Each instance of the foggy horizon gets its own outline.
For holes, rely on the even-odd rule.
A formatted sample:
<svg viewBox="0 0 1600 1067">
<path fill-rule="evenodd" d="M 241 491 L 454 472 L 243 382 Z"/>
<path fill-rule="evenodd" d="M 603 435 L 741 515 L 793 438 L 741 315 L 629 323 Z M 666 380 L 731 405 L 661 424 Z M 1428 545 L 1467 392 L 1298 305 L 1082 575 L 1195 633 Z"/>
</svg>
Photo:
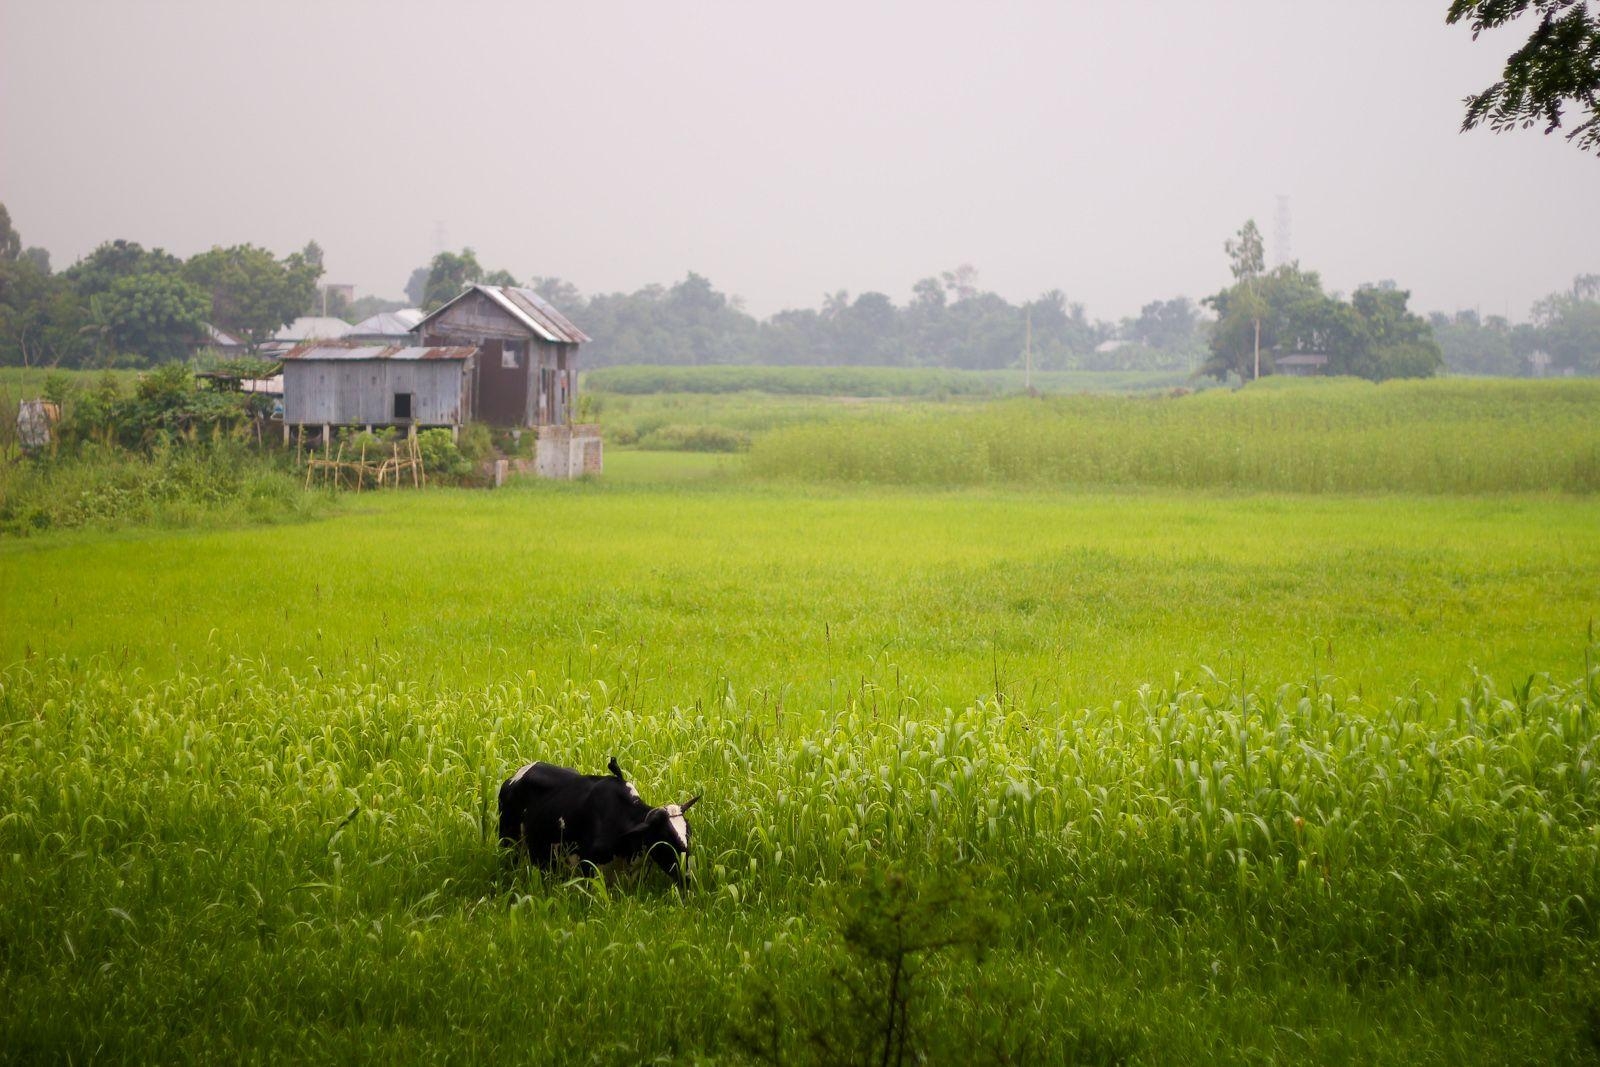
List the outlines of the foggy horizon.
<svg viewBox="0 0 1600 1067">
<path fill-rule="evenodd" d="M 257 243 L 282 256 L 315 239 L 325 250 L 326 281 L 399 300 L 408 274 L 441 249 L 474 248 L 484 268 L 565 278 L 587 295 L 672 283 L 694 270 L 763 318 L 785 307 L 817 307 L 826 291 L 881 291 L 903 306 L 916 280 L 970 262 L 982 286 L 1016 303 L 1057 288 L 1097 320 L 1136 315 L 1145 302 L 1182 295 L 1197 301 L 1230 283 L 1223 242 L 1253 217 L 1275 262 L 1278 195 L 1289 197 L 1291 257 L 1339 292 L 1388 278 L 1412 292 L 1412 309 L 1527 318 L 1531 303 L 1600 267 L 1598 163 L 1556 134 L 1460 132 L 1463 95 L 1487 87 L 1528 33 L 1527 21 L 1480 37 L 1444 23 L 1446 0 L 1358 0 L 1337 12 L 1275 4 L 1010 5 L 982 12 L 945 5 L 820 6 L 783 14 L 718 3 L 691 8 L 280 4 L 265 12 L 187 3 L 26 5 L 6 0 L 0 10 L 0 196 L 25 244 L 46 247 L 59 271 L 105 241 L 123 237 L 185 257 L 219 244 Z"/>
</svg>

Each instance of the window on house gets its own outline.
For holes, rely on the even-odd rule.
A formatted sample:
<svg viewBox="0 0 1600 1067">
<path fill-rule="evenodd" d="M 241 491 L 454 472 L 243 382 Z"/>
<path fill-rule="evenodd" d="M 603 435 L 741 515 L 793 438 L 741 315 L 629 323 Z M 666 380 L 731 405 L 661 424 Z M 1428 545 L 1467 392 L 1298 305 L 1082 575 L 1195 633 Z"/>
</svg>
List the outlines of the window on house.
<svg viewBox="0 0 1600 1067">
<path fill-rule="evenodd" d="M 408 392 L 398 393 L 393 394 L 393 418 L 397 420 L 412 418 L 412 402 L 413 394 Z"/>
<path fill-rule="evenodd" d="M 520 344 L 516 342 L 505 342 L 502 347 L 502 369 L 515 369 L 521 365 L 521 357 Z"/>
</svg>

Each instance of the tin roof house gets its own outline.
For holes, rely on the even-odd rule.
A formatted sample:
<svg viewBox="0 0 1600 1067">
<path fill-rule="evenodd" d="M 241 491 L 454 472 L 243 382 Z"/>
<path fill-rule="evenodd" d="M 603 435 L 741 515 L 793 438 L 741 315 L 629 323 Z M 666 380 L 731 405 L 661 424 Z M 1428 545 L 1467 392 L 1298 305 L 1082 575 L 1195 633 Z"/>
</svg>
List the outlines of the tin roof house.
<svg viewBox="0 0 1600 1067">
<path fill-rule="evenodd" d="M 1288 376 L 1318 376 L 1324 374 L 1329 360 L 1325 354 L 1306 352 L 1295 352 L 1276 356 L 1272 362 L 1275 373 Z"/>
<path fill-rule="evenodd" d="M 389 333 L 399 322 L 366 322 L 339 340 L 308 340 L 282 354 L 285 437 L 291 426 L 321 428 L 324 438 L 336 426 L 427 428 L 446 427 L 454 432 L 467 422 L 478 421 L 511 431 L 513 438 L 532 431 L 536 440 L 534 460 L 523 467 L 546 477 L 566 478 L 602 470 L 602 445 L 598 426 L 573 424 L 577 395 L 577 351 L 590 338 L 529 288 L 473 285 L 396 337 Z M 379 329 L 385 344 L 368 341 Z"/>
<path fill-rule="evenodd" d="M 423 345 L 473 345 L 480 351 L 473 378 L 476 417 L 495 426 L 515 428 L 569 425 L 576 404 L 578 346 L 590 338 L 532 289 L 474 284 L 428 315 L 412 329 Z"/>
<path fill-rule="evenodd" d="M 422 320 L 423 314 L 419 309 L 405 308 L 400 310 L 379 312 L 355 324 L 344 339 L 369 343 L 391 343 L 402 344 L 411 342 L 410 331 Z"/>
<path fill-rule="evenodd" d="M 315 341 L 330 341 L 344 338 L 352 331 L 350 324 L 341 319 L 322 316 L 302 316 L 275 332 L 272 338 L 258 346 L 258 352 L 268 358 L 278 358 L 284 353 L 300 345 Z"/>
</svg>

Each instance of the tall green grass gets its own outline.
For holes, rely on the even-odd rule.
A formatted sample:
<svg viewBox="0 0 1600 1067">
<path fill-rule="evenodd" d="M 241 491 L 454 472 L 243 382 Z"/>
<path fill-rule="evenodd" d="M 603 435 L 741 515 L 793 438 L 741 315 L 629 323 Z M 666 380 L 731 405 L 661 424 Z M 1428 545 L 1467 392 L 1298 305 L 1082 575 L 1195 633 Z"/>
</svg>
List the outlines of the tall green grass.
<svg viewBox="0 0 1600 1067">
<path fill-rule="evenodd" d="M 159 682 L 119 673 L 111 662 L 40 662 L 0 674 L 6 746 L 0 758 L 0 996 L 0 1047 L 27 1058 L 519 1058 L 544 1061 L 731 1058 L 730 1028 L 763 980 L 793 1002 L 816 1001 L 815 979 L 839 958 L 826 889 L 859 880 L 863 866 L 897 868 L 915 881 L 960 868 L 1006 910 L 991 961 L 936 962 L 924 976 L 936 1059 L 968 1059 L 977 1036 L 1025 1018 L 1040 1047 L 1142 1049 L 1156 1062 L 1199 1054 L 1225 1025 L 1213 1000 L 1294 986 L 1325 991 L 1323 1005 L 1301 1003 L 1251 1043 L 1296 1058 L 1339 1049 L 1363 988 L 1380 1000 L 1417 982 L 1444 982 L 1467 999 L 1435 1003 L 1392 1057 L 1468 1041 L 1549 1060 L 1578 1054 L 1600 919 L 1600 674 L 1500 691 L 1486 679 L 1451 707 L 1418 695 L 1367 701 L 1325 676 L 1257 691 L 1220 679 L 1141 689 L 1113 705 L 1059 713 L 1005 698 L 957 709 L 924 707 L 909 689 L 858 687 L 835 713 L 780 716 L 727 695 L 686 707 L 650 709 L 619 702 L 607 686 L 508 679 L 476 690 L 438 691 L 384 655 L 351 672 L 297 673 L 219 651 L 213 665 Z M 685 898 L 648 879 L 636 888 L 550 884 L 501 867 L 493 841 L 496 786 L 524 760 L 550 757 L 594 770 L 614 753 L 655 801 L 706 791 L 697 813 L 698 875 Z M 1508 976 L 1545 1005 L 1508 1025 L 1459 1011 Z"/>
<path fill-rule="evenodd" d="M 162 446 L 149 455 L 90 445 L 71 455 L 31 459 L 0 467 L 0 535 L 25 536 L 49 531 L 87 527 L 109 529 L 151 525 L 183 527 L 303 519 L 328 508 L 329 494 L 305 489 L 302 481 L 285 467 L 245 446 L 225 442 L 207 446 Z"/>
<path fill-rule="evenodd" d="M 975 410 L 902 413 L 844 426 L 796 426 L 778 430 L 755 442 L 749 469 L 764 477 L 909 485 L 957 485 L 1144 486 L 1273 490 L 1312 493 L 1395 491 L 1438 494 L 1531 491 L 1596 492 L 1600 481 L 1600 382 L 1442 381 L 1371 383 L 1344 380 L 1260 383 L 1242 391 L 1156 398 L 1083 397 L 1012 400 Z"/>
<path fill-rule="evenodd" d="M 624 452 L 643 484 L 527 484 L 501 491 L 368 494 L 316 524 L 38 535 L 0 547 L 0 1060 L 748 1062 L 750 1032 L 785 1034 L 784 1063 L 819 1062 L 818 1032 L 860 1048 L 862 1010 L 832 994 L 879 978 L 850 940 L 883 919 L 868 891 L 883 870 L 912 891 L 954 874 L 972 887 L 947 899 L 950 918 L 994 921 L 980 953 L 928 953 L 905 1018 L 931 1062 L 1584 1062 L 1600 1012 L 1600 679 L 1592 646 L 1600 504 L 1590 497 L 1374 497 L 895 490 L 756 484 L 729 475 L 667 486 L 671 475 L 728 459 Z M 680 897 L 660 878 L 572 883 L 504 865 L 494 841 L 498 782 L 532 758 L 599 771 L 615 753 L 651 802 L 695 794 L 695 889 Z"/>
</svg>

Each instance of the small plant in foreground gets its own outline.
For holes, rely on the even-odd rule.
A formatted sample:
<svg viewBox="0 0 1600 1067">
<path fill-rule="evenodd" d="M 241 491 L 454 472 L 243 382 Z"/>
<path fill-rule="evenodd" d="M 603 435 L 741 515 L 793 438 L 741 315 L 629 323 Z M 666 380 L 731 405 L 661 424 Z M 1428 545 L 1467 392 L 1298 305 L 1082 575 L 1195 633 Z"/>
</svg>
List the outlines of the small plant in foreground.
<svg viewBox="0 0 1600 1067">
<path fill-rule="evenodd" d="M 915 877 L 900 869 L 862 871 L 856 886 L 832 894 L 839 934 L 848 953 L 831 970 L 820 1017 L 797 1004 L 784 1004 L 771 988 L 756 993 L 746 1024 L 734 1036 L 741 1049 L 757 1061 L 775 1064 L 794 1062 L 838 1065 L 923 1063 L 929 1050 L 921 995 L 925 971 L 933 958 L 952 949 L 970 952 L 978 962 L 1000 936 L 999 912 L 964 878 L 953 875 Z"/>
</svg>

